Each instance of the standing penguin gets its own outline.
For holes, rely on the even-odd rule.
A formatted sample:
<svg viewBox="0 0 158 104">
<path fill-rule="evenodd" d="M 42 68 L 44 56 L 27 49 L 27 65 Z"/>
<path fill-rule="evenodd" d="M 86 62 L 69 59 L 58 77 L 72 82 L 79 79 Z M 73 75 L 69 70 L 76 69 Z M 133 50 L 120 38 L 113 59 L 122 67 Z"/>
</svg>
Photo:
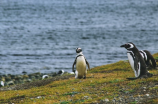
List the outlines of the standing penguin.
<svg viewBox="0 0 158 104">
<path fill-rule="evenodd" d="M 86 72 L 87 74 L 86 64 L 87 64 L 89 71 L 90 69 L 90 67 L 88 62 L 82 53 L 82 49 L 81 48 L 77 48 L 76 51 L 77 55 L 74 62 L 72 67 L 72 71 L 75 72 L 74 67 L 75 63 L 76 65 L 76 74 L 75 78 L 79 78 L 79 79 L 83 78 L 86 79 Z"/>
<path fill-rule="evenodd" d="M 151 68 L 156 68 L 156 61 L 155 60 L 149 51 L 145 50 L 140 50 L 142 51 L 139 51 L 143 58 L 147 66 Z"/>
<path fill-rule="evenodd" d="M 127 54 L 129 61 L 129 62 L 135 74 L 135 78 L 128 78 L 126 79 L 132 80 L 144 77 L 150 77 L 153 75 L 147 72 L 149 71 L 147 71 L 145 62 L 141 55 L 139 51 L 136 47 L 132 42 L 127 43 L 126 44 L 119 46 L 121 47 L 125 47 L 128 51 L 127 50 Z"/>
</svg>

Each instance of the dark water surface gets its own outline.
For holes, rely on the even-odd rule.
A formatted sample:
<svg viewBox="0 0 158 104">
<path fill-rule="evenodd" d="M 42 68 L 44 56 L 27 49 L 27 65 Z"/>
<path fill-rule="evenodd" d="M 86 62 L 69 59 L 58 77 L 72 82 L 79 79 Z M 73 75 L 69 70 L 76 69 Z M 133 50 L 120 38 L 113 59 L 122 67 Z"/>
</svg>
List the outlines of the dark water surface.
<svg viewBox="0 0 158 104">
<path fill-rule="evenodd" d="M 46 73 L 55 72 L 61 69 L 71 72 L 70 71 L 76 55 L 75 50 L 77 47 L 81 47 L 86 58 L 89 62 L 91 67 L 95 67 L 101 65 L 103 65 L 116 62 L 120 60 L 127 60 L 126 51 L 124 48 L 120 48 L 120 44 L 121 45 L 127 42 L 133 42 L 140 50 L 144 49 L 148 50 L 153 54 L 158 52 L 158 0 L 0 0 L 0 74 L 20 74 L 24 71 L 29 73 L 33 73 L 37 72 Z"/>
</svg>

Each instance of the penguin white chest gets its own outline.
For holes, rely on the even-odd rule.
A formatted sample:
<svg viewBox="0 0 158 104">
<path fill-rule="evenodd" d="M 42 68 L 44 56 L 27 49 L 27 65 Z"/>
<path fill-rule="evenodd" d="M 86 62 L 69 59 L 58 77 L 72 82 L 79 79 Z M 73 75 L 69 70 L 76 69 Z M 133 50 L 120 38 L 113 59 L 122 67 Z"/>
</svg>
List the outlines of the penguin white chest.
<svg viewBox="0 0 158 104">
<path fill-rule="evenodd" d="M 86 65 L 85 58 L 82 56 L 81 56 L 77 58 L 76 67 L 76 69 L 79 71 L 77 72 L 84 71 L 86 70 Z"/>
<path fill-rule="evenodd" d="M 130 64 L 134 72 L 136 78 L 137 77 L 140 75 L 140 62 L 138 62 L 138 69 L 135 69 L 134 64 L 134 54 L 132 52 L 128 52 L 127 54 L 129 61 Z"/>
<path fill-rule="evenodd" d="M 131 66 L 133 70 L 134 71 L 135 71 L 134 66 L 134 60 L 131 54 L 132 53 L 127 53 L 128 59 Z"/>
</svg>

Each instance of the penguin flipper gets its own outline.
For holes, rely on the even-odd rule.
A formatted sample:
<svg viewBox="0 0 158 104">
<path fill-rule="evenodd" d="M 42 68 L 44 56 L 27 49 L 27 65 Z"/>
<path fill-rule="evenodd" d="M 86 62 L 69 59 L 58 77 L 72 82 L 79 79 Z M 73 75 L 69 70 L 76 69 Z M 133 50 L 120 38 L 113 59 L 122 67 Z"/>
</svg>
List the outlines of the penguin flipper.
<svg viewBox="0 0 158 104">
<path fill-rule="evenodd" d="M 140 73 L 140 63 L 138 58 L 136 56 L 134 59 L 134 65 L 135 73 L 135 77 L 138 77 Z"/>
<path fill-rule="evenodd" d="M 76 58 L 72 66 L 72 72 L 74 72 L 75 74 L 74 66 L 76 63 Z"/>
<path fill-rule="evenodd" d="M 87 65 L 89 70 L 90 70 L 90 66 L 87 60 L 85 59 Z"/>
<path fill-rule="evenodd" d="M 140 77 L 134 77 L 132 78 L 127 78 L 125 79 L 131 80 L 135 80 L 139 78 Z"/>
</svg>

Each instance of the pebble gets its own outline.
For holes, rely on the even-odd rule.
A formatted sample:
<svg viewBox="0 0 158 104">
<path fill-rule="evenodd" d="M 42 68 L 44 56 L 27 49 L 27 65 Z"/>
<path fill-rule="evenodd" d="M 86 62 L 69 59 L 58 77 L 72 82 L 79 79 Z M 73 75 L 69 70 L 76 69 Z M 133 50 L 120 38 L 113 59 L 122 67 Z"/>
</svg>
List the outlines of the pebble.
<svg viewBox="0 0 158 104">
<path fill-rule="evenodd" d="M 88 99 L 86 100 L 92 99 L 92 98 L 88 96 L 84 96 L 83 99 Z"/>
<path fill-rule="evenodd" d="M 13 85 L 14 85 L 14 82 L 13 81 L 9 81 L 8 83 L 7 81 L 7 85 L 10 85 L 8 86 Z"/>
<path fill-rule="evenodd" d="M 43 97 L 39 96 L 36 98 L 39 99 Z"/>
<path fill-rule="evenodd" d="M 2 81 L 1 80 L 0 87 L 3 87 L 4 86 L 4 82 Z"/>
<path fill-rule="evenodd" d="M 149 97 L 149 94 L 146 94 L 147 97 Z"/>
<path fill-rule="evenodd" d="M 31 82 L 33 80 L 29 79 L 25 79 L 27 80 L 24 80 L 24 82 Z"/>
<path fill-rule="evenodd" d="M 73 72 L 69 72 L 69 74 L 76 74 Z"/>
<path fill-rule="evenodd" d="M 102 101 L 106 102 L 109 102 L 109 99 L 106 98 Z"/>
<path fill-rule="evenodd" d="M 146 87 L 143 87 L 143 89 L 146 89 Z"/>
<path fill-rule="evenodd" d="M 112 101 L 114 104 L 116 101 L 115 97 Z"/>
<path fill-rule="evenodd" d="M 90 97 L 88 96 L 84 96 L 84 99 L 88 99 Z"/>
<path fill-rule="evenodd" d="M 18 84 L 28 83 L 36 80 L 40 80 L 48 78 L 50 78 L 61 75 L 66 74 L 75 74 L 72 72 L 69 73 L 64 71 L 65 70 L 61 70 L 59 71 L 56 73 L 57 72 L 45 74 L 43 72 L 43 74 L 39 72 L 30 74 L 27 74 L 27 72 L 24 72 L 20 75 L 10 75 L 12 74 L 4 75 L 0 75 L 0 87 L 13 85 Z M 2 84 L 3 83 L 5 84 Z"/>
</svg>

